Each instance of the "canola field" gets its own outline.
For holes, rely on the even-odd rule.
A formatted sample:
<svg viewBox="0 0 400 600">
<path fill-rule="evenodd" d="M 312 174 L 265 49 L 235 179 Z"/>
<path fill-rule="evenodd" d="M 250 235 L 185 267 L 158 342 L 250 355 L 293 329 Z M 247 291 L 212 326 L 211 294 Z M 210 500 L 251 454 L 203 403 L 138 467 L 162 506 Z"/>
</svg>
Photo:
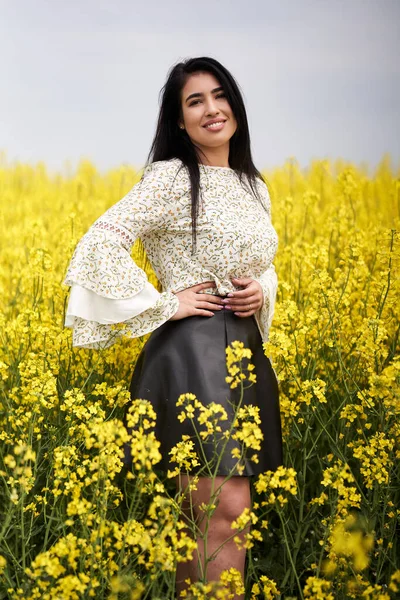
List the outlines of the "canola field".
<svg viewBox="0 0 400 600">
<path fill-rule="evenodd" d="M 265 174 L 271 194 L 273 223 L 280 239 L 275 264 L 279 281 L 277 303 L 269 341 L 264 348 L 279 376 L 285 464 L 274 473 L 264 473 L 252 483 L 253 507 L 232 524 L 232 536 L 247 549 L 246 581 L 230 568 L 218 582 L 207 581 L 206 566 L 202 578 L 187 590 L 185 598 L 228 599 L 245 591 L 245 599 L 342 600 L 349 598 L 392 600 L 400 597 L 400 354 L 399 256 L 400 173 L 385 156 L 373 174 L 344 161 L 316 160 L 302 170 L 294 158 Z M 102 352 L 71 348 L 71 330 L 63 328 L 68 289 L 61 284 L 75 245 L 97 217 L 118 200 L 139 180 L 141 173 L 125 166 L 100 175 L 93 164 L 83 160 L 74 173 L 49 175 L 44 165 L 8 164 L 4 157 L 0 164 L 1 211 L 0 216 L 0 600 L 174 599 L 176 564 L 192 556 L 196 524 L 185 522 L 172 477 L 162 480 L 156 466 L 160 456 L 152 425 L 155 417 L 145 399 L 137 399 L 129 418 L 135 429 L 130 441 L 122 422 L 133 365 L 146 339 L 124 339 Z M 223 417 L 217 408 L 207 410 L 189 394 L 180 400 L 183 418 L 197 418 L 205 427 L 204 440 Z M 244 367 L 247 350 L 238 346 L 227 349 L 227 364 L 233 385 L 256 384 L 251 370 Z M 238 413 L 237 434 L 251 453 L 257 452 L 257 414 Z M 195 460 L 189 439 L 174 450 L 178 473 Z M 138 239 L 131 254 L 154 285 L 159 286 Z M 121 468 L 122 444 L 131 441 L 134 460 L 132 472 Z M 204 507 L 205 518 L 212 514 L 213 504 Z"/>
</svg>

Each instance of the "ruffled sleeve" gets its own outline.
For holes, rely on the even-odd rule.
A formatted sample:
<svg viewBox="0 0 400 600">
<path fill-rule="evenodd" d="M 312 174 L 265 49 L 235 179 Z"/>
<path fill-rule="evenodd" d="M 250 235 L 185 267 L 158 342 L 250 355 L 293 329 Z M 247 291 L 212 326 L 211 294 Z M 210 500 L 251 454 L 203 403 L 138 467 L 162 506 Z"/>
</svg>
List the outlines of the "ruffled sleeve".
<svg viewBox="0 0 400 600">
<path fill-rule="evenodd" d="M 256 314 L 255 316 L 258 322 L 262 335 L 263 341 L 268 341 L 269 337 L 269 333 L 273 318 L 277 292 L 278 282 L 275 267 L 272 263 L 269 268 L 259 277 L 254 279 L 259 282 L 262 288 L 264 297 L 264 302 L 262 307 Z"/>
<path fill-rule="evenodd" d="M 69 265 L 63 284 L 71 287 L 65 321 L 65 326 L 73 329 L 73 346 L 98 349 L 109 347 L 121 336 L 138 337 L 149 333 L 164 323 L 179 309 L 179 299 L 171 292 L 159 293 L 149 281 L 145 272 L 137 266 L 131 257 L 132 246 L 139 237 L 165 226 L 173 181 L 177 166 L 167 161 L 157 161 L 146 167 L 142 178 L 125 197 L 110 208 L 95 222 L 77 244 Z"/>
<path fill-rule="evenodd" d="M 254 279 L 259 282 L 263 291 L 264 300 L 263 305 L 255 315 L 264 342 L 268 341 L 269 337 L 269 333 L 274 314 L 277 292 L 278 284 L 278 280 L 274 264 L 271 262 L 267 269 L 258 277 Z M 269 192 L 265 183 L 260 181 L 260 186 L 262 197 L 262 203 L 268 214 L 269 219 L 271 222 L 271 202 Z M 276 244 L 272 246 L 272 255 L 271 260 L 275 256 L 277 249 L 277 236 L 276 238 Z"/>
</svg>

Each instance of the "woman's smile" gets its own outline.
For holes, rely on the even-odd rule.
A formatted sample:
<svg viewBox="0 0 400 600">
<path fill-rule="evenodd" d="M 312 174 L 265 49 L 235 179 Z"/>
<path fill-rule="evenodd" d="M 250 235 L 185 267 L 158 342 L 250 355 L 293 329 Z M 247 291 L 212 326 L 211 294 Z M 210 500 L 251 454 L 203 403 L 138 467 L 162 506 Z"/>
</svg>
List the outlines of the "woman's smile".
<svg viewBox="0 0 400 600">
<path fill-rule="evenodd" d="M 211 131 L 219 131 L 223 129 L 225 123 L 226 122 L 222 120 L 220 121 L 214 122 L 207 125 L 204 125 L 204 128 Z"/>
</svg>

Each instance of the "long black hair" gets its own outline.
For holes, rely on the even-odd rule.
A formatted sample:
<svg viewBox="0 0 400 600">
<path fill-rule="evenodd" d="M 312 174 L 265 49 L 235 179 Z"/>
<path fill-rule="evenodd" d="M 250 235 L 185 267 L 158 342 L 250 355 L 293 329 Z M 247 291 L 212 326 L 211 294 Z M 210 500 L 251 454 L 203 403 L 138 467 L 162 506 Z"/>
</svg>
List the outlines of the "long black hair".
<svg viewBox="0 0 400 600">
<path fill-rule="evenodd" d="M 258 199 L 256 184 L 257 179 L 265 180 L 252 161 L 248 123 L 245 107 L 239 87 L 231 73 L 217 60 L 207 57 L 200 57 L 188 59 L 173 66 L 168 73 L 167 80 L 161 91 L 161 100 L 156 132 L 147 158 L 146 165 L 152 162 L 179 158 L 188 170 L 191 184 L 191 208 L 193 247 L 194 253 L 196 244 L 196 226 L 199 207 L 200 172 L 197 152 L 185 129 L 181 129 L 178 124 L 182 118 L 181 97 L 182 90 L 187 80 L 191 74 L 201 71 L 213 74 L 223 88 L 225 95 L 237 122 L 237 129 L 230 139 L 229 154 L 229 166 L 236 171 L 242 183 L 243 175 L 247 176 L 251 189 Z"/>
</svg>

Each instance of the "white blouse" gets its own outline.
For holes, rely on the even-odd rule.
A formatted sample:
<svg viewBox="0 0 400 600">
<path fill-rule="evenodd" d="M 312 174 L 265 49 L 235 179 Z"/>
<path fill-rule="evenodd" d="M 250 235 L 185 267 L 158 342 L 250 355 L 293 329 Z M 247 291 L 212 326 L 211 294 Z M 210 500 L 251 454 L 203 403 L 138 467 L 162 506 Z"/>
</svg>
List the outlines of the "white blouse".
<svg viewBox="0 0 400 600">
<path fill-rule="evenodd" d="M 111 346 L 120 336 L 137 337 L 153 331 L 177 312 L 180 303 L 176 293 L 189 287 L 210 280 L 216 283 L 204 293 L 224 295 L 239 288 L 233 285 L 231 278 L 251 277 L 261 284 L 264 295 L 264 305 L 254 315 L 263 340 L 267 342 L 273 315 L 277 289 L 277 276 L 272 262 L 277 252 L 278 236 L 271 222 L 271 205 L 267 187 L 263 181 L 256 180 L 262 202 L 255 198 L 245 177 L 242 184 L 234 169 L 200 165 L 200 211 L 197 222 L 196 252 L 192 255 L 191 205 L 189 174 L 180 159 L 174 159 L 154 162 L 145 168 L 142 179 L 119 201 L 98 218 L 78 243 L 72 256 L 63 284 L 71 287 L 65 322 L 65 326 L 73 328 L 73 346 L 99 349 Z M 131 257 L 132 245 L 140 237 L 156 275 L 162 286 L 162 293 L 157 291 Z"/>
</svg>

